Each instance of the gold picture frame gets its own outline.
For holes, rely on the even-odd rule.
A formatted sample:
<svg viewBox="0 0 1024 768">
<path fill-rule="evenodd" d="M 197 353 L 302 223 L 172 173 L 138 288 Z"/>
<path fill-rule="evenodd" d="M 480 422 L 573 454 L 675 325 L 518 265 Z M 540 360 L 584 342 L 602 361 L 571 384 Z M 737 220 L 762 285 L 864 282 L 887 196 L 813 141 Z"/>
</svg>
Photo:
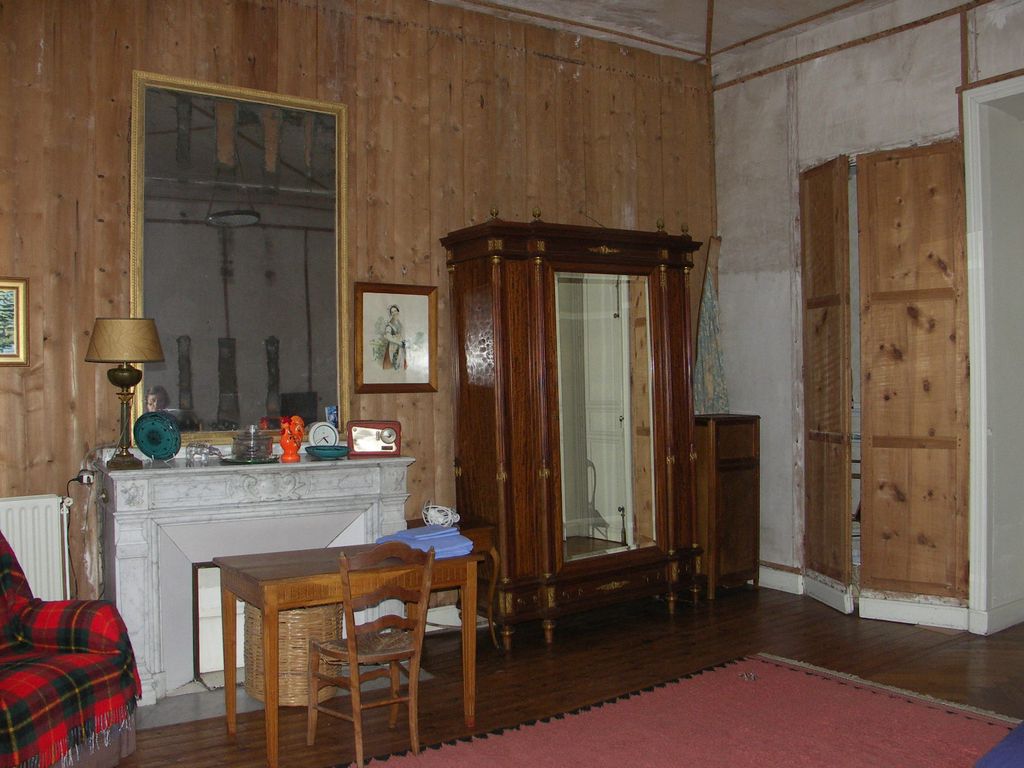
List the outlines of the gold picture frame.
<svg viewBox="0 0 1024 768">
<path fill-rule="evenodd" d="M 418 392 L 437 392 L 437 286 L 366 283 L 354 283 L 354 324 L 355 390 L 359 393 Z"/>
<path fill-rule="evenodd" d="M 29 359 L 27 337 L 28 313 L 28 279 L 0 277 L 0 366 L 27 366 Z"/>
</svg>

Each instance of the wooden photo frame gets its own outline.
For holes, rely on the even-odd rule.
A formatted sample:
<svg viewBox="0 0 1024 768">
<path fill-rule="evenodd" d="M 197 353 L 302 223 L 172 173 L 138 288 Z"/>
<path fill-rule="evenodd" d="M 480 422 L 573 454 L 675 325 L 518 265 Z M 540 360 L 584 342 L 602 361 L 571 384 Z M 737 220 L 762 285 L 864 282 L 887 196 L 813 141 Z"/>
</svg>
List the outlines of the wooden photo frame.
<svg viewBox="0 0 1024 768">
<path fill-rule="evenodd" d="M 28 279 L 0 277 L 0 366 L 23 366 L 28 364 L 27 326 L 28 322 Z"/>
<path fill-rule="evenodd" d="M 355 389 L 357 393 L 412 392 L 437 392 L 437 287 L 393 284 L 354 283 Z"/>
</svg>

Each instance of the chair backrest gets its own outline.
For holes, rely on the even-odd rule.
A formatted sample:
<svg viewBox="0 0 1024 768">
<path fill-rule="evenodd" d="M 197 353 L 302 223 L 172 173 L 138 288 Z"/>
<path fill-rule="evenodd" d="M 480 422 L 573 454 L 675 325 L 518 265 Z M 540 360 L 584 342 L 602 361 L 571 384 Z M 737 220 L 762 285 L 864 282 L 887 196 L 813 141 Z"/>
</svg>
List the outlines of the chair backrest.
<svg viewBox="0 0 1024 768">
<path fill-rule="evenodd" d="M 408 631 L 415 633 L 417 645 L 421 643 L 425 625 L 434 559 L 434 549 L 426 552 L 413 548 L 402 542 L 387 542 L 350 556 L 341 554 L 339 561 L 343 592 L 343 607 L 345 628 L 349 653 L 354 656 L 357 651 L 357 638 L 362 635 L 377 634 L 387 629 Z M 356 624 L 355 613 L 380 606 L 381 612 L 377 617 L 361 624 Z M 399 601 L 404 607 L 404 614 L 394 612 L 399 603 L 389 601 Z"/>
</svg>

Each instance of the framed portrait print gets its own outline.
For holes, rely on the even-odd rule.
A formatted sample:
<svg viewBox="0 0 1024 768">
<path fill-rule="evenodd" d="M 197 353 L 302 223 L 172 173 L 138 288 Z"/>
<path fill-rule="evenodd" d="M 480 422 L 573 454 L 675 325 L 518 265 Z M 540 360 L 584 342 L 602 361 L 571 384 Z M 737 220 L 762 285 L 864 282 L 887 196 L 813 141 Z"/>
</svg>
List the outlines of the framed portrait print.
<svg viewBox="0 0 1024 768">
<path fill-rule="evenodd" d="M 0 365 L 9 366 L 22 366 L 28 364 L 27 325 L 28 320 L 27 299 L 27 279 L 9 278 L 0 277 Z"/>
<path fill-rule="evenodd" d="M 437 392 L 437 286 L 420 286 L 393 284 L 355 283 L 354 310 L 355 318 L 355 390 L 359 393 L 410 392 Z"/>
</svg>

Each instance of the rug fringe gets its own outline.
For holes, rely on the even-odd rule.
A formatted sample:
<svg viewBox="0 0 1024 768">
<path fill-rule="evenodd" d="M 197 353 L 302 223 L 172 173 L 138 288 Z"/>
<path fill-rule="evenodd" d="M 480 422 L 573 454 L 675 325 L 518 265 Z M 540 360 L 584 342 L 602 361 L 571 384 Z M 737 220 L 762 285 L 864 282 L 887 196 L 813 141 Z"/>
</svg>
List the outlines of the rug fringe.
<svg viewBox="0 0 1024 768">
<path fill-rule="evenodd" d="M 582 714 L 596 708 L 622 701 L 710 672 L 729 667 L 751 657 L 742 657 L 710 665 L 690 673 L 599 701 L 545 717 L 522 722 L 458 738 L 457 740 L 464 743 L 487 739 L 491 736 L 500 736 L 539 723 L 547 723 L 575 715 Z M 371 761 L 385 762 L 395 757 L 399 757 L 409 754 L 409 749 L 372 757 Z M 455 744 L 448 740 L 425 745 L 423 749 L 439 750 L 444 746 Z M 346 766 L 354 765 L 349 762 Z"/>
</svg>

